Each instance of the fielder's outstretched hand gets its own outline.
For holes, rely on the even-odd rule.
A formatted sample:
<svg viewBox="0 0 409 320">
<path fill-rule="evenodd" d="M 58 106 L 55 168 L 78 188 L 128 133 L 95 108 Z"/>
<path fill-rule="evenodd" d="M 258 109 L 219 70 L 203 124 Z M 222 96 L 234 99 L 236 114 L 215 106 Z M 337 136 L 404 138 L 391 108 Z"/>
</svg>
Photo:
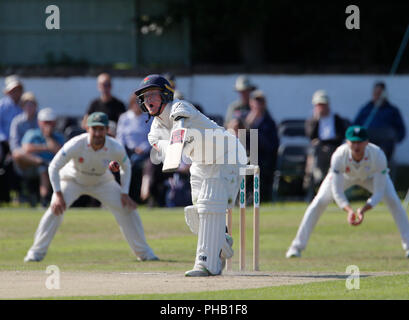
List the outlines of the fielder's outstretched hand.
<svg viewBox="0 0 409 320">
<path fill-rule="evenodd" d="M 347 219 L 349 224 L 355 226 L 357 226 L 361 224 L 364 218 L 364 210 L 361 209 L 363 208 L 359 208 L 356 213 L 352 210 L 348 212 L 348 216 Z"/>
<path fill-rule="evenodd" d="M 364 210 L 363 212 L 362 208 L 359 208 L 357 211 L 358 218 L 353 225 L 357 225 L 361 224 L 364 218 Z"/>
<path fill-rule="evenodd" d="M 356 215 L 356 213 L 352 210 L 350 211 L 348 211 L 347 219 L 349 224 L 351 225 L 355 225 Z"/>
<path fill-rule="evenodd" d="M 123 207 L 132 210 L 136 209 L 136 203 L 130 198 L 128 194 L 121 193 L 121 202 Z"/>
</svg>

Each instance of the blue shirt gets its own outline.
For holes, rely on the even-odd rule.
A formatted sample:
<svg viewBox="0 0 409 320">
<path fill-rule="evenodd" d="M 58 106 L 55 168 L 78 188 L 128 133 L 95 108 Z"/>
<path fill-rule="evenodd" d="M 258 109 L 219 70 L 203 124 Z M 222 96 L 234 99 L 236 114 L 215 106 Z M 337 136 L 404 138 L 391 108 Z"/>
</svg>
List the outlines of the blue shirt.
<svg viewBox="0 0 409 320">
<path fill-rule="evenodd" d="M 31 129 L 26 132 L 23 137 L 21 144 L 36 144 L 40 145 L 42 144 L 46 144 L 46 140 L 41 131 L 42 130 L 38 128 L 36 129 Z M 49 151 L 43 151 L 35 154 L 45 160 L 50 161 L 52 160 L 55 154 Z M 53 137 L 56 141 L 58 143 L 62 146 L 64 144 L 65 140 L 63 135 L 55 131 L 52 135 Z"/>
<path fill-rule="evenodd" d="M 7 141 L 9 140 L 9 136 L 11 123 L 14 117 L 19 114 L 23 112 L 22 108 L 18 105 L 14 103 L 14 101 L 8 96 L 6 96 L 1 99 L 0 100 L 0 142 L 3 141 Z"/>
<path fill-rule="evenodd" d="M 29 129 L 33 129 L 38 128 L 37 114 L 33 119 L 29 120 L 26 113 L 23 112 L 15 117 L 11 122 L 9 142 L 10 148 L 12 151 L 16 149 L 21 147 L 21 142 L 24 135 Z"/>
<path fill-rule="evenodd" d="M 400 142 L 404 139 L 405 135 L 405 126 L 402 118 L 398 108 L 392 105 L 386 100 L 380 108 L 377 111 L 373 116 L 372 120 L 369 124 L 368 129 L 378 129 L 389 128 L 395 131 L 396 142 Z M 355 119 L 354 124 L 359 125 L 363 125 L 370 114 L 374 107 L 374 103 L 372 101 L 362 108 Z"/>
<path fill-rule="evenodd" d="M 138 116 L 131 110 L 129 110 L 121 115 L 118 121 L 117 128 L 116 140 L 124 146 L 129 149 L 133 150 L 137 147 L 143 149 L 145 153 L 149 152 L 151 147 L 147 138 L 152 122 L 152 117 L 146 124 L 146 115 L 142 114 Z"/>
</svg>

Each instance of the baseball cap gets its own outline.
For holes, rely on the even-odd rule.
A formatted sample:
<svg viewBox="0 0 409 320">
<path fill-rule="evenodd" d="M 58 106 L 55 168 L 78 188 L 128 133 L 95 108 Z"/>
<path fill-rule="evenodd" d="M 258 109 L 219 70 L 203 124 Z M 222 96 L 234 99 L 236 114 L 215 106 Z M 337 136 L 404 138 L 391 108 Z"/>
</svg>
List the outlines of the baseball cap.
<svg viewBox="0 0 409 320">
<path fill-rule="evenodd" d="M 329 98 L 327 92 L 324 90 L 317 90 L 313 95 L 312 99 L 312 103 L 313 105 L 320 104 L 328 104 L 329 102 Z"/>
<path fill-rule="evenodd" d="M 258 90 L 253 91 L 250 96 L 251 96 L 252 99 L 265 99 L 265 95 L 263 91 L 258 89 Z"/>
<path fill-rule="evenodd" d="M 37 119 L 40 121 L 54 121 L 58 118 L 57 117 L 54 111 L 50 108 L 43 108 L 45 109 L 41 109 L 38 113 Z"/>
<path fill-rule="evenodd" d="M 87 123 L 88 127 L 99 126 L 103 126 L 108 127 L 109 123 L 109 121 L 108 117 L 105 113 L 101 112 L 95 112 L 91 114 L 90 114 L 87 119 Z"/>
<path fill-rule="evenodd" d="M 23 105 L 27 102 L 29 101 L 34 103 L 37 104 L 37 101 L 34 94 L 31 92 L 26 92 L 21 96 L 20 103 L 21 101 L 21 105 Z"/>
<path fill-rule="evenodd" d="M 246 76 L 242 75 L 238 77 L 235 84 L 235 90 L 237 91 L 252 90 L 256 89 L 256 85 L 255 87 Z"/>
<path fill-rule="evenodd" d="M 18 86 L 22 86 L 22 83 L 17 75 L 11 75 L 5 78 L 5 85 L 4 90 L 7 92 L 17 87 Z"/>
<path fill-rule="evenodd" d="M 351 126 L 346 130 L 346 134 L 345 135 L 347 140 L 352 141 L 364 141 L 369 140 L 369 138 L 368 133 L 366 128 L 361 126 Z"/>
</svg>

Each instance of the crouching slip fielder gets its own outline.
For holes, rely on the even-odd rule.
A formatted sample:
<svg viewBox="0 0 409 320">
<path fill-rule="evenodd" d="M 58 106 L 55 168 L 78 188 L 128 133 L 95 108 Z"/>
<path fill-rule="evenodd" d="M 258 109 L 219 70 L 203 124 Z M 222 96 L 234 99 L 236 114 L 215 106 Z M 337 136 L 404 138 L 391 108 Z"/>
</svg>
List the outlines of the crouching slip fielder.
<svg viewBox="0 0 409 320">
<path fill-rule="evenodd" d="M 377 146 L 368 142 L 368 134 L 366 128 L 358 126 L 350 126 L 346 132 L 346 143 L 337 148 L 331 159 L 331 167 L 316 196 L 308 207 L 306 211 L 296 236 L 286 254 L 287 258 L 301 256 L 301 252 L 306 246 L 311 233 L 319 218 L 331 201 L 334 199 L 338 206 L 348 213 L 347 220 L 352 225 L 357 227 L 363 220 L 365 212 L 373 208 L 383 199 L 386 203 L 400 232 L 403 247 L 409 259 L 409 224 L 407 215 L 397 195 L 388 173 L 387 162 L 384 152 Z M 355 211 L 350 205 L 344 193 L 345 190 L 354 185 L 358 185 L 370 191 L 372 195 L 363 207 Z"/>
<path fill-rule="evenodd" d="M 108 126 L 108 118 L 106 114 L 96 111 L 87 118 L 88 132 L 75 137 L 68 141 L 55 156 L 49 166 L 49 175 L 54 192 L 50 206 L 43 216 L 36 232 L 34 242 L 23 261 L 41 261 L 44 257 L 51 242 L 57 230 L 63 219 L 63 212 L 80 196 L 86 194 L 98 199 L 103 205 L 113 213 L 123 233 L 131 248 L 139 260 L 158 260 L 146 242 L 142 223 L 136 208 L 136 204 L 128 195 L 130 180 L 130 162 L 123 147 L 114 139 L 106 135 Z M 111 160 L 119 162 L 121 169 L 121 187 L 115 180 L 108 167 Z"/>
<path fill-rule="evenodd" d="M 242 157 L 246 158 L 244 148 L 236 138 L 214 122 L 206 117 L 188 102 L 180 100 L 173 100 L 173 90 L 167 80 L 159 75 L 150 75 L 143 79 L 135 93 L 139 99 L 139 104 L 143 111 L 154 117 L 148 139 L 150 143 L 164 159 L 172 128 L 181 125 L 179 120 L 183 121 L 183 127 L 187 129 L 187 141 L 191 132 L 200 133 L 200 137 L 205 137 L 205 130 L 212 135 L 217 131 L 222 134 L 234 139 L 235 144 L 234 149 L 222 150 L 224 158 L 228 152 L 234 152 L 236 159 L 233 164 L 223 161 L 216 160 L 212 162 L 205 161 L 204 155 L 197 151 L 202 149 L 204 141 L 196 136 L 184 147 L 183 152 L 192 162 L 190 169 L 193 206 L 185 207 L 185 219 L 192 232 L 198 233 L 198 240 L 194 268 L 186 272 L 185 276 L 203 276 L 220 275 L 224 266 L 225 260 L 233 256 L 232 239 L 226 235 L 226 210 L 234 205 L 239 189 L 240 162 L 246 164 Z"/>
</svg>

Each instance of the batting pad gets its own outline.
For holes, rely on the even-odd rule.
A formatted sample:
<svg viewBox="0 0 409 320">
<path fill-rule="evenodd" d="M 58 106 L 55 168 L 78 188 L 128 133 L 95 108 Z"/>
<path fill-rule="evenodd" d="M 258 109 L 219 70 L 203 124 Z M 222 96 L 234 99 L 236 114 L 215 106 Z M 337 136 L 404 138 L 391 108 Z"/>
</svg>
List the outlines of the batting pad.
<svg viewBox="0 0 409 320">
<path fill-rule="evenodd" d="M 225 183 L 224 183 L 223 179 L 213 178 L 208 178 L 203 181 L 199 194 L 197 202 L 198 213 L 221 213 L 225 214 L 227 208 L 228 200 L 227 188 Z"/>
<path fill-rule="evenodd" d="M 213 213 L 198 214 L 200 220 L 199 225 L 198 240 L 196 258 L 195 264 L 196 266 L 200 265 L 205 267 L 208 271 L 214 275 L 217 275 L 221 273 L 221 262 L 220 255 L 223 245 L 226 241 L 225 234 L 225 214 Z"/>
<path fill-rule="evenodd" d="M 194 205 L 190 206 L 188 206 L 184 208 L 185 218 L 186 223 L 189 227 L 192 233 L 197 234 L 198 234 L 199 228 L 199 214 L 196 206 Z"/>
</svg>

